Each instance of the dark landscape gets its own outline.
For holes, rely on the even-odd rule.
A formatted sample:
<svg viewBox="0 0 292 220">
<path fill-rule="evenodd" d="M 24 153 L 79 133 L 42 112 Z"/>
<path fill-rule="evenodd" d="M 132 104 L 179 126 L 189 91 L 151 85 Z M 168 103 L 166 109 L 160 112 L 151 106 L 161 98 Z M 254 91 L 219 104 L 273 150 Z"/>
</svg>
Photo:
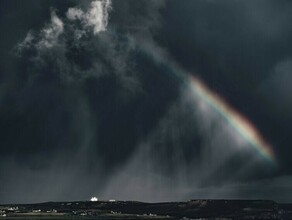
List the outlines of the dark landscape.
<svg viewBox="0 0 292 220">
<path fill-rule="evenodd" d="M 1 219 L 174 219 L 235 219 L 292 219 L 292 205 L 288 204 L 280 204 L 273 201 L 265 200 L 192 200 L 185 202 L 146 203 L 131 201 L 103 201 L 91 202 L 87 201 L 67 202 L 51 202 L 35 204 L 11 205 L 0 205 Z"/>
</svg>

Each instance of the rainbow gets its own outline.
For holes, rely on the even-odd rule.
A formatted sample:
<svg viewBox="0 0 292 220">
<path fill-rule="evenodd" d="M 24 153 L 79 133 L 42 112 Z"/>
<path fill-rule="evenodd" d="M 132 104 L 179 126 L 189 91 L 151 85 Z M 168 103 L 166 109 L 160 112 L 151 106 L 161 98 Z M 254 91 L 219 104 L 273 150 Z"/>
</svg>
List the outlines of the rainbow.
<svg viewBox="0 0 292 220">
<path fill-rule="evenodd" d="M 193 76 L 189 75 L 189 80 L 191 87 L 192 91 L 202 99 L 206 103 L 223 116 L 235 130 L 257 150 L 263 157 L 272 162 L 276 162 L 275 161 L 273 150 L 271 146 L 267 143 L 259 132 L 253 124 L 245 117 L 234 109 L 223 99 L 217 94 L 212 91 L 200 80 Z"/>
<path fill-rule="evenodd" d="M 183 69 L 179 67 L 169 60 L 160 58 L 159 62 L 169 68 L 169 74 L 174 77 L 180 82 L 185 85 L 190 87 L 192 92 L 198 96 L 201 100 L 217 112 L 238 132 L 240 136 L 244 138 L 259 154 L 268 161 L 275 165 L 277 164 L 273 150 L 272 146 L 266 141 L 254 125 L 247 118 L 237 111 L 222 98 L 218 94 L 214 92 L 210 89 L 200 80 L 191 74 L 187 74 Z"/>
<path fill-rule="evenodd" d="M 221 115 L 239 134 L 242 137 L 265 159 L 273 164 L 277 164 L 274 152 L 272 147 L 263 137 L 254 125 L 247 118 L 237 111 L 222 98 L 217 94 L 210 89 L 201 81 L 197 78 L 191 74 L 188 74 L 184 69 L 179 66 L 170 58 L 163 54 L 155 53 L 157 52 L 155 48 L 149 45 L 146 47 L 139 45 L 138 47 L 144 52 L 152 57 L 155 62 L 166 67 L 169 71 L 170 76 L 174 77 L 181 83 L 185 85 L 190 87 L 192 92 L 193 92 L 205 103 Z"/>
</svg>

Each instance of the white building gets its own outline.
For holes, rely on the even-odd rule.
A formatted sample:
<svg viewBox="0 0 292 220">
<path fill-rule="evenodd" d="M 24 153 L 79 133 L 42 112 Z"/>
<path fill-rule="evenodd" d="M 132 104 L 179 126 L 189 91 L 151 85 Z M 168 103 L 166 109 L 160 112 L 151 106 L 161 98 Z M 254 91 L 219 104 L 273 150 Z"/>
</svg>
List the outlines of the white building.
<svg viewBox="0 0 292 220">
<path fill-rule="evenodd" d="M 98 200 L 98 198 L 96 197 L 92 197 L 90 201 L 93 202 L 99 201 Z"/>
</svg>

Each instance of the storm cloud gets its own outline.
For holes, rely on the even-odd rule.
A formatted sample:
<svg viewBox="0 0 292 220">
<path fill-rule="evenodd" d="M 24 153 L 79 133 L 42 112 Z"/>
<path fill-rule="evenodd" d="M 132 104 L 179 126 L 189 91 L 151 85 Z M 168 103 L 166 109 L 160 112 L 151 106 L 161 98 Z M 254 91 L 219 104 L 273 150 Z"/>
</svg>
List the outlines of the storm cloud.
<svg viewBox="0 0 292 220">
<path fill-rule="evenodd" d="M 289 131 L 291 114 L 290 91 L 292 46 L 290 41 L 292 32 L 289 22 L 291 16 L 292 4 L 287 1 L 217 1 L 207 0 L 191 1 L 137 0 L 49 1 L 38 2 L 14 0 L 9 2 L 2 0 L 0 4 L 0 29 L 6 29 L 7 37 L 1 35 L 0 74 L 0 199 L 0 203 L 90 199 L 94 195 L 106 199 L 154 201 L 181 200 L 196 198 L 261 198 L 288 201 L 284 194 L 291 191 L 289 186 L 291 170 L 289 157 L 291 140 Z M 174 75 L 177 70 L 202 79 L 211 90 L 248 118 L 272 146 L 278 166 L 274 166 L 268 162 L 232 127 L 228 121 L 201 98 L 192 93 L 189 85 Z M 272 188 L 281 189 L 281 194 L 271 193 Z"/>
</svg>

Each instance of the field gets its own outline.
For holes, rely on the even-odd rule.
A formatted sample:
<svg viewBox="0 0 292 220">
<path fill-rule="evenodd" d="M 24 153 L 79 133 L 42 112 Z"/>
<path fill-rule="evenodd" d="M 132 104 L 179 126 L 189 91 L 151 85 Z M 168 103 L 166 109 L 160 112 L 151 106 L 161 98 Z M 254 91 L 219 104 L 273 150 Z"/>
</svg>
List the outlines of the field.
<svg viewBox="0 0 292 220">
<path fill-rule="evenodd" d="M 52 202 L 36 204 L 21 204 L 0 205 L 0 219 L 41 219 L 45 220 L 54 219 L 99 219 L 103 220 L 108 219 L 171 219 L 169 220 L 182 219 L 184 220 L 189 219 L 292 219 L 292 205 L 286 204 L 279 204 L 273 201 L 259 200 L 192 200 L 185 202 L 151 203 L 146 203 L 130 201 L 102 201 L 90 202 L 86 201 L 66 202 Z"/>
</svg>

